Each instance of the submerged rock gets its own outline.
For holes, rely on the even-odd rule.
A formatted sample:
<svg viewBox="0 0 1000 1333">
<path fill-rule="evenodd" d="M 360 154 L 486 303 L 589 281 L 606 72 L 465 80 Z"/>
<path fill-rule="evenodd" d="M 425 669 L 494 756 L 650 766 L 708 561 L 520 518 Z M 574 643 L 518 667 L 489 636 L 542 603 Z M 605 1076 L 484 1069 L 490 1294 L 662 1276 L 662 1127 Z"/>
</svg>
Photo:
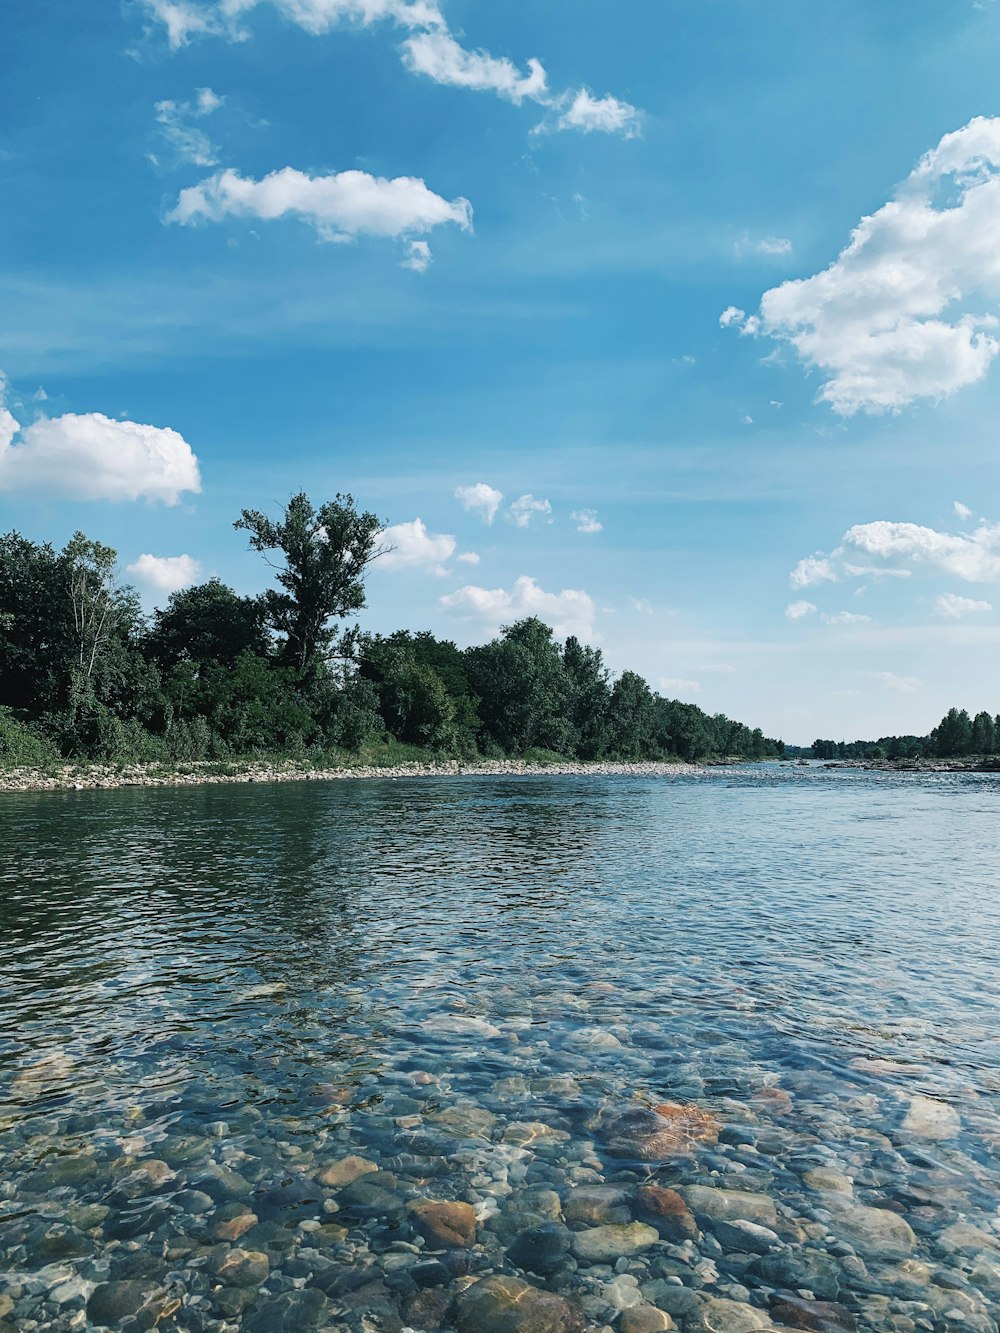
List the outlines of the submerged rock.
<svg viewBox="0 0 1000 1333">
<path fill-rule="evenodd" d="M 532 1228 L 522 1233 L 508 1250 L 508 1258 L 517 1268 L 544 1276 L 551 1276 L 566 1266 L 572 1240 L 572 1234 L 567 1227 L 554 1222 Z"/>
<path fill-rule="evenodd" d="M 640 1222 L 624 1225 L 608 1225 L 591 1228 L 574 1234 L 572 1244 L 574 1254 L 579 1258 L 591 1263 L 612 1262 L 622 1257 L 631 1257 L 641 1253 L 660 1241 L 659 1233 L 652 1227 Z"/>
<path fill-rule="evenodd" d="M 459 1333 L 583 1333 L 585 1325 L 582 1312 L 564 1297 L 554 1293 L 540 1290 L 517 1278 L 502 1276 L 493 1276 L 481 1280 L 465 1290 L 458 1298 L 456 1323 Z"/>
<path fill-rule="evenodd" d="M 696 1240 L 700 1232 L 693 1214 L 684 1199 L 676 1190 L 656 1185 L 648 1185 L 639 1189 L 635 1196 L 637 1210 L 655 1226 L 663 1237 L 675 1241 Z"/>
<path fill-rule="evenodd" d="M 629 1108 L 612 1117 L 606 1127 L 605 1132 L 609 1148 L 618 1155 L 648 1161 L 691 1155 L 698 1147 L 717 1143 L 722 1124 L 708 1113 L 693 1105 L 663 1103 L 652 1109 L 640 1107 Z"/>
<path fill-rule="evenodd" d="M 858 1325 L 855 1316 L 844 1306 L 838 1303 L 809 1300 L 789 1293 L 775 1293 L 771 1299 L 771 1317 L 781 1324 L 797 1329 L 810 1330 L 814 1333 L 856 1333 Z"/>
<path fill-rule="evenodd" d="M 762 1226 L 772 1226 L 779 1220 L 774 1200 L 765 1194 L 695 1185 L 684 1187 L 681 1193 L 697 1218 L 703 1217 L 712 1221 L 723 1220 L 727 1221 L 738 1220 L 750 1221 Z"/>
<path fill-rule="evenodd" d="M 903 1122 L 903 1130 L 912 1136 L 933 1141 L 950 1139 L 958 1136 L 961 1131 L 961 1122 L 958 1112 L 947 1103 L 922 1095 L 916 1095 L 911 1098 L 908 1112 Z"/>
<path fill-rule="evenodd" d="M 863 1257 L 877 1259 L 905 1258 L 916 1248 L 916 1236 L 904 1218 L 886 1209 L 870 1207 L 839 1196 L 830 1196 L 825 1205 L 832 1215 L 830 1230 L 849 1241 Z"/>
<path fill-rule="evenodd" d="M 363 1176 L 376 1172 L 380 1169 L 375 1163 L 356 1155 L 350 1155 L 331 1164 L 320 1174 L 319 1179 L 322 1184 L 333 1189 L 345 1188 Z"/>
<path fill-rule="evenodd" d="M 475 1211 L 471 1204 L 452 1201 L 428 1201 L 411 1204 L 410 1214 L 417 1229 L 432 1248 L 466 1248 L 474 1242 L 477 1224 Z"/>
</svg>

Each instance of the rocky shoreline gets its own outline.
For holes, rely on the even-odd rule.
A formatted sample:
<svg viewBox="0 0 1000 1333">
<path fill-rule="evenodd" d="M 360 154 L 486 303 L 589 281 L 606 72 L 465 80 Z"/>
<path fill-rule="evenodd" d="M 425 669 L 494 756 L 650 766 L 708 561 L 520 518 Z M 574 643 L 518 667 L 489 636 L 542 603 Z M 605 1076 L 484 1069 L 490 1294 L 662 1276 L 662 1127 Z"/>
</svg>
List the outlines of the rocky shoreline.
<svg viewBox="0 0 1000 1333">
<path fill-rule="evenodd" d="M 431 763 L 416 762 L 387 766 L 362 766 L 320 768 L 297 762 L 230 764 L 208 761 L 175 767 L 158 764 L 66 764 L 44 769 L 26 767 L 0 770 L 0 792 L 60 791 L 136 787 L 172 787 L 208 784 L 260 783 L 373 779 L 407 779 L 424 777 L 485 776 L 605 776 L 686 777 L 724 770 L 685 763 L 645 762 L 628 763 L 570 762 L 543 764 L 514 760 L 462 762 L 455 760 L 443 760 Z"/>
</svg>

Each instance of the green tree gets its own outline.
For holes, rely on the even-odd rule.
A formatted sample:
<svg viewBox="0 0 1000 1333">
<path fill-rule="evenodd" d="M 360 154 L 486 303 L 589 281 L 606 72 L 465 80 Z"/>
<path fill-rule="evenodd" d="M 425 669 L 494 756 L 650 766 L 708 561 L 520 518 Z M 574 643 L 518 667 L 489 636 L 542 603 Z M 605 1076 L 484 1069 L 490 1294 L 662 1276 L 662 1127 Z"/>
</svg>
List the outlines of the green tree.
<svg viewBox="0 0 1000 1333">
<path fill-rule="evenodd" d="M 611 699 L 608 670 L 604 667 L 601 650 L 583 644 L 574 636 L 568 636 L 563 649 L 563 664 L 567 686 L 567 716 L 572 729 L 572 752 L 582 759 L 596 759 L 603 754 L 608 743 L 608 716 Z"/>
<path fill-rule="evenodd" d="M 172 593 L 165 608 L 155 610 L 153 625 L 146 639 L 145 648 L 149 656 L 168 672 L 184 661 L 204 668 L 210 665 L 233 665 L 245 651 L 264 657 L 268 655 L 269 641 L 264 625 L 264 608 L 259 600 L 241 596 L 214 577 L 209 582 Z"/>
<path fill-rule="evenodd" d="M 572 728 L 566 716 L 568 684 L 561 654 L 551 629 L 533 616 L 503 628 L 500 638 L 484 646 L 470 649 L 467 656 L 470 683 L 479 700 L 479 711 L 487 743 L 505 754 L 521 755 L 533 747 L 566 753 L 572 744 Z"/>
<path fill-rule="evenodd" d="M 377 542 L 384 525 L 372 512 L 358 512 L 353 497 L 341 494 L 316 508 L 302 491 L 291 498 L 278 522 L 255 510 L 243 510 L 234 527 L 250 533 L 250 548 L 266 556 L 274 552 L 277 589 L 268 589 L 263 598 L 268 623 L 281 637 L 281 659 L 284 666 L 294 670 L 300 683 L 313 680 L 334 656 L 351 656 L 355 634 L 341 633 L 333 622 L 345 620 L 365 607 L 364 575 L 370 563 L 387 550 Z"/>
<path fill-rule="evenodd" d="M 74 628 L 65 587 L 69 576 L 65 559 L 50 546 L 33 543 L 15 531 L 0 536 L 0 703 L 36 715 L 66 707 L 69 693 L 70 673 L 74 657 Z"/>
<path fill-rule="evenodd" d="M 971 752 L 972 740 L 972 725 L 968 711 L 951 708 L 932 734 L 934 739 L 937 756 L 944 758 L 964 756 Z"/>
<path fill-rule="evenodd" d="M 977 714 L 972 723 L 971 746 L 971 753 L 979 755 L 992 755 L 996 748 L 996 735 L 994 721 L 992 715 L 985 711 Z"/>
</svg>

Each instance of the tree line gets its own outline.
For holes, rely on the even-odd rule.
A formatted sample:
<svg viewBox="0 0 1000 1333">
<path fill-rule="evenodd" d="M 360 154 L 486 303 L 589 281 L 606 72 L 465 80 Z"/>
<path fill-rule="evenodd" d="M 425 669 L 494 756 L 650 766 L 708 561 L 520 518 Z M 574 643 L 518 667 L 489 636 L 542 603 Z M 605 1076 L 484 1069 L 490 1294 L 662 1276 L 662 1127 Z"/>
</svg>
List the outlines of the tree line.
<svg viewBox="0 0 1000 1333">
<path fill-rule="evenodd" d="M 927 736 L 887 736 L 875 741 L 858 741 L 850 742 L 816 739 L 809 750 L 813 758 L 827 760 L 849 759 L 878 760 L 948 759 L 974 757 L 980 758 L 995 757 L 1000 749 L 1000 716 L 983 711 L 971 716 L 967 710 L 952 708 Z"/>
<path fill-rule="evenodd" d="M 363 633 L 355 618 L 365 607 L 366 570 L 384 553 L 384 523 L 345 494 L 317 506 L 300 492 L 274 518 L 245 509 L 234 525 L 274 569 L 274 584 L 255 597 L 242 596 L 216 578 L 171 594 L 165 606 L 146 618 L 135 590 L 119 580 L 115 550 L 78 532 L 61 551 L 13 532 L 0 536 L 0 762 L 39 762 L 59 756 L 104 761 L 191 761 L 266 754 L 298 756 L 375 748 L 395 742 L 457 757 L 529 756 L 543 752 L 587 761 L 780 757 L 783 744 L 726 717 L 659 696 L 633 671 L 612 677 L 599 650 L 570 636 L 562 644 L 537 617 L 510 624 L 489 644 L 463 649 L 428 632 Z"/>
</svg>

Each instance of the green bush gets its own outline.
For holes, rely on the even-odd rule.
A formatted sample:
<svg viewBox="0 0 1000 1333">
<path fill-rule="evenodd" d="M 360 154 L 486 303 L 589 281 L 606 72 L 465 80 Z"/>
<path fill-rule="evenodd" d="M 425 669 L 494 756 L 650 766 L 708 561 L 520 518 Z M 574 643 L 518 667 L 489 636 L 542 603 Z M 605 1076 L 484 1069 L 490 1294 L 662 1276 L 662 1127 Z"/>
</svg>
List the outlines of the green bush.
<svg viewBox="0 0 1000 1333">
<path fill-rule="evenodd" d="M 12 710 L 0 706 L 0 765 L 7 767 L 40 766 L 58 762 L 58 752 L 51 740 L 18 720 Z"/>
</svg>

